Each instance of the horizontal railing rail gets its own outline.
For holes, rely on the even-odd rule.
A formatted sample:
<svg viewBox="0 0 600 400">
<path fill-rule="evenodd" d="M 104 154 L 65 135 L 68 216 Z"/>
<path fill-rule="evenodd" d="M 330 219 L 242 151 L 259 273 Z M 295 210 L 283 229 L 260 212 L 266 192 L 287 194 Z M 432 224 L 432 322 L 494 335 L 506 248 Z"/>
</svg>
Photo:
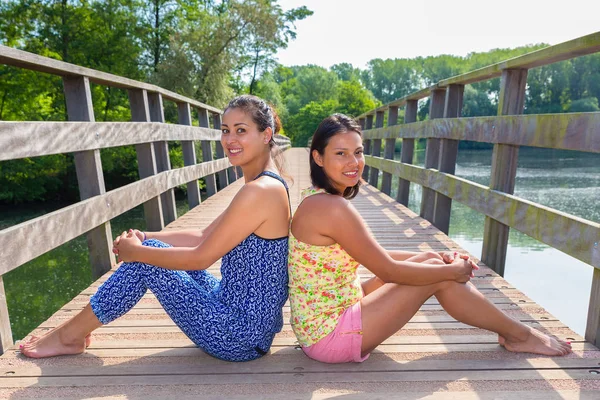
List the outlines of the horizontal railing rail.
<svg viewBox="0 0 600 400">
<path fill-rule="evenodd" d="M 456 200 L 485 215 L 482 261 L 503 276 L 507 249 L 509 228 L 514 228 L 594 267 L 585 339 L 596 345 L 600 343 L 600 224 L 513 196 L 515 183 L 519 146 L 527 146 L 595 153 L 600 153 L 600 112 L 533 115 L 523 115 L 528 70 L 577 57 L 600 52 L 600 31 L 586 36 L 553 46 L 438 82 L 428 87 L 358 116 L 363 132 L 366 164 L 363 178 L 376 187 L 379 183 L 379 171 L 383 172 L 381 190 L 390 195 L 392 176 L 398 179 L 397 201 L 407 206 L 411 182 L 423 186 L 419 216 L 427 219 L 443 232 L 448 233 L 452 200 Z M 454 176 L 459 140 L 494 144 L 489 187 Z M 497 116 L 468 118 L 461 118 L 464 85 L 501 77 Z M 413 166 L 415 139 L 426 139 L 424 167 Z M 428 121 L 417 122 L 418 101 L 429 97 Z M 396 138 L 402 140 L 400 161 L 393 161 Z M 405 107 L 403 124 L 398 124 L 398 111 L 401 106 Z M 385 112 L 388 123 L 384 128 Z"/>
<path fill-rule="evenodd" d="M 457 76 L 442 80 L 426 88 L 390 102 L 375 109 L 362 114 L 358 118 L 365 118 L 370 115 L 375 115 L 377 112 L 386 111 L 391 107 L 400 107 L 406 105 L 407 101 L 427 98 L 433 90 L 446 88 L 455 84 L 465 85 L 500 77 L 503 71 L 509 69 L 530 69 L 562 61 L 581 56 L 596 53 L 600 51 L 600 32 L 597 32 L 553 46 L 548 47 L 466 73 Z"/>
<path fill-rule="evenodd" d="M 598 132 L 600 125 L 600 112 L 552 114 L 538 115 L 520 115 L 493 117 L 478 117 L 447 119 L 439 119 L 391 126 L 373 129 L 364 132 L 364 140 L 401 138 L 406 139 L 432 138 L 471 141 L 495 144 L 505 144 L 587 152 L 600 153 L 600 139 Z"/>
<path fill-rule="evenodd" d="M 220 109 L 205 104 L 154 85 L 130 79 L 104 72 L 53 59 L 5 46 L 0 45 L 0 64 L 9 65 L 38 72 L 42 72 L 64 77 L 83 77 L 88 78 L 90 82 L 105 86 L 127 89 L 137 89 L 159 94 L 165 99 L 177 102 L 188 103 L 190 106 L 206 110 L 212 113 L 221 113 Z"/>
<path fill-rule="evenodd" d="M 600 224 L 581 218 L 505 193 L 493 190 L 483 185 L 449 174 L 378 157 L 366 156 L 369 165 L 398 177 L 434 190 L 508 226 L 551 246 L 596 268 L 600 268 L 600 261 L 599 252 L 594 247 L 600 240 Z"/>
<path fill-rule="evenodd" d="M 93 275 L 96 279 L 115 265 L 115 258 L 111 251 L 112 241 L 110 222 L 113 218 L 143 203 L 147 230 L 159 230 L 177 218 L 173 188 L 187 183 L 188 204 L 190 209 L 201 203 L 198 179 L 205 178 L 207 195 L 211 196 L 241 176 L 241 169 L 232 167 L 220 142 L 221 110 L 153 85 L 40 56 L 0 45 L 0 63 L 27 69 L 62 76 L 69 122 L 0 122 L 0 161 L 16 160 L 58 154 L 73 153 L 77 175 L 81 201 L 69 206 L 0 231 L 0 242 L 4 244 L 0 254 L 0 354 L 13 343 L 2 275 L 81 235 L 86 233 Z M 140 180 L 107 192 L 105 187 L 100 155 L 101 149 L 135 145 Z M 107 86 L 128 89 L 132 122 L 95 122 L 89 82 Z M 168 149 L 168 141 L 181 141 L 185 167 L 172 169 Z M 163 99 L 177 103 L 178 124 L 165 123 Z M 277 135 L 274 139 L 276 145 L 275 152 L 284 151 L 292 145 L 287 137 Z M 201 143 L 203 163 L 197 162 L 195 141 Z M 198 112 L 198 126 L 192 126 L 192 108 Z"/>
</svg>

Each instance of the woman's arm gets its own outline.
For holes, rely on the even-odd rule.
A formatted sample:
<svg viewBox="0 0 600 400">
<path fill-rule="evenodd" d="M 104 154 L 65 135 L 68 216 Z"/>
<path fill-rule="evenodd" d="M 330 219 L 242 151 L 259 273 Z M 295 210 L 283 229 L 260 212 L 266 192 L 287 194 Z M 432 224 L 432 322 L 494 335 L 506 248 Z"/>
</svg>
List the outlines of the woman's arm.
<svg viewBox="0 0 600 400">
<path fill-rule="evenodd" d="M 157 239 L 174 247 L 195 247 L 201 244 L 205 239 L 213 230 L 216 225 L 220 223 L 222 217 L 221 213 L 205 230 L 193 229 L 173 231 L 149 232 L 142 232 L 146 234 L 146 239 Z"/>
<path fill-rule="evenodd" d="M 124 261 L 136 261 L 174 270 L 191 270 L 206 269 L 261 226 L 269 217 L 275 202 L 281 193 L 274 193 L 273 187 L 251 184 L 246 184 L 238 193 L 227 208 L 208 232 L 205 231 L 203 240 L 196 246 L 161 248 L 155 248 L 141 245 L 139 238 L 134 233 L 121 235 L 119 243 L 117 247 L 120 259 Z"/>
<path fill-rule="evenodd" d="M 322 196 L 318 205 L 318 218 L 323 222 L 318 225 L 323 235 L 331 238 L 342 246 L 354 259 L 367 268 L 384 281 L 412 285 L 425 285 L 450 280 L 465 282 L 471 278 L 473 265 L 471 261 L 458 258 L 452 263 L 447 265 L 435 265 L 395 260 L 392 254 L 385 250 L 368 232 L 361 217 L 354 207 L 346 200 L 338 196 Z M 406 254 L 396 253 L 400 258 Z"/>
<path fill-rule="evenodd" d="M 415 256 L 421 253 L 417 252 L 408 251 L 396 250 L 386 250 L 389 256 L 395 260 L 398 261 L 403 261 L 407 259 Z"/>
</svg>

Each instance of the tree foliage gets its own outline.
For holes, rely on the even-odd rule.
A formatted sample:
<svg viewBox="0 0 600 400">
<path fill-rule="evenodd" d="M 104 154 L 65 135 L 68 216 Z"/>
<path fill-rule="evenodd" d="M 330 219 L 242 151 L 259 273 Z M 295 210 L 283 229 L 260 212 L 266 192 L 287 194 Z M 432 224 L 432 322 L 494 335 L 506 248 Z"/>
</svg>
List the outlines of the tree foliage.
<svg viewBox="0 0 600 400">
<path fill-rule="evenodd" d="M 450 77 L 468 72 L 543 48 L 543 44 L 473 53 L 463 57 L 443 55 L 405 59 L 372 59 L 363 70 L 341 60 L 329 69 L 314 65 L 284 66 L 277 63 L 275 54 L 295 38 L 295 23 L 310 16 L 312 12 L 303 6 L 284 11 L 276 0 L 6 0 L 0 2 L 0 44 L 133 79 L 152 82 L 167 89 L 219 107 L 237 93 L 254 93 L 265 98 L 278 109 L 285 132 L 296 145 L 305 146 L 320 120 L 331 113 L 340 112 L 355 116 Z M 600 112 L 600 53 L 529 70 L 524 113 Z M 0 204 L 52 199 L 75 201 L 78 197 L 72 155 L 57 155 L 0 163 Z M 62 121 L 67 119 L 61 77 L 0 65 L 0 121 Z M 107 189 L 119 186 L 137 179 L 137 163 L 134 147 L 103 149 L 101 153 Z M 91 88 L 96 121 L 126 121 L 131 119 L 127 91 L 93 84 Z M 497 114 L 500 78 L 465 86 L 462 115 L 467 117 Z M 165 102 L 165 119 L 176 122 L 175 104 Z M 173 143 L 170 149 L 173 166 L 181 161 L 181 147 Z M 419 119 L 427 118 L 429 106 L 427 100 L 420 102 Z"/>
</svg>

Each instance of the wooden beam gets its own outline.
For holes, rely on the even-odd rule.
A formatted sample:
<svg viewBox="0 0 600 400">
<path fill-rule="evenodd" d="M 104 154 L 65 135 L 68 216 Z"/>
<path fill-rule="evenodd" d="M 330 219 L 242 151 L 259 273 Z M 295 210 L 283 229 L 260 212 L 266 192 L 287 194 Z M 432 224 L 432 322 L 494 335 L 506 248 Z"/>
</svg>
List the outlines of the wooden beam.
<svg viewBox="0 0 600 400">
<path fill-rule="evenodd" d="M 533 238 L 549 245 L 596 268 L 600 268 L 600 256 L 595 244 L 600 242 L 600 223 L 590 221 L 484 186 L 453 175 L 385 159 L 366 156 L 368 162 L 382 170 L 436 191 L 477 211 L 498 222 L 516 229 Z M 552 225 L 546 222 L 552 220 Z"/>
<path fill-rule="evenodd" d="M 170 189 L 161 194 L 161 204 L 163 216 L 163 222 L 165 226 L 177 219 L 176 207 L 174 189 Z M 168 141 L 158 141 L 153 143 L 156 159 L 157 172 L 162 172 L 171 169 L 171 164 L 169 154 Z M 163 124 L 165 123 L 163 103 L 161 95 L 158 93 L 148 93 L 148 99 L 150 115 L 150 120 L 153 122 Z"/>
<path fill-rule="evenodd" d="M 382 143 L 381 139 L 374 139 L 372 143 L 371 155 L 377 157 L 381 156 L 381 151 Z M 369 182 L 375 189 L 378 185 L 379 175 L 379 170 L 375 168 L 370 168 Z M 384 112 L 377 112 L 375 120 L 375 128 L 379 128 L 383 127 L 384 117 Z"/>
<path fill-rule="evenodd" d="M 74 153 L 74 160 L 76 168 L 80 198 L 84 200 L 94 196 L 102 195 L 106 192 L 101 160 L 100 150 L 91 150 Z M 70 121 L 85 121 L 91 123 L 95 122 L 90 86 L 87 78 L 79 77 L 63 77 L 63 83 L 68 117 Z M 115 258 L 112 252 L 112 235 L 109 221 L 104 224 L 98 226 L 86 233 L 86 237 L 93 278 L 97 279 L 112 268 L 115 263 Z"/>
<path fill-rule="evenodd" d="M 203 140 L 201 142 L 202 154 L 202 158 L 203 162 L 212 161 L 213 159 L 213 151 L 211 141 Z M 205 177 L 204 179 L 206 187 L 207 197 L 214 195 L 217 191 L 216 181 L 216 177 L 214 174 Z M 198 113 L 199 123 L 200 127 L 209 128 L 209 117 L 207 111 L 199 108 Z M 218 138 L 214 138 L 217 142 L 220 138 L 220 132 Z"/>
<path fill-rule="evenodd" d="M 6 245 L 0 253 L 0 276 L 88 231 L 137 206 L 159 196 L 162 192 L 195 179 L 198 179 L 226 168 L 229 164 L 228 160 L 221 159 L 163 172 L 77 203 L 45 215 L 5 229 L 0 231 L 0 242 Z M 23 248 L 22 243 L 29 243 Z"/>
<path fill-rule="evenodd" d="M 218 183 L 219 191 L 226 187 L 229 183 L 228 175 L 229 175 L 228 170 L 223 170 L 218 173 Z M 226 158 L 222 144 L 219 140 L 215 144 L 216 156 L 218 159 L 222 158 Z M 212 118 L 213 120 L 213 126 L 215 129 L 219 129 L 221 125 L 221 116 L 218 114 L 213 114 Z"/>
<path fill-rule="evenodd" d="M 490 180 L 490 188 L 510 194 L 514 193 L 518 156 L 518 146 L 495 144 L 492 156 L 492 166 Z M 486 216 L 485 222 L 482 255 L 482 261 L 503 277 L 504 274 L 509 231 L 509 227 Z M 515 70 L 504 70 L 502 74 L 501 87 L 499 98 L 498 115 L 509 115 L 522 114 L 524 105 L 527 75 L 527 69 L 519 69 Z"/>
<path fill-rule="evenodd" d="M 363 135 L 368 139 L 383 138 L 397 138 L 408 139 L 434 136 L 440 139 L 466 140 L 487 143 L 493 143 L 581 151 L 595 153 L 600 153 L 600 142 L 596 133 L 600 122 L 600 112 L 592 113 L 576 113 L 529 115 L 520 115 L 450 119 L 437 119 L 433 121 L 425 121 L 407 125 L 401 125 L 376 129 L 367 132 Z"/>
<path fill-rule="evenodd" d="M 152 143 L 136 144 L 136 149 L 138 164 L 138 169 L 140 180 L 157 174 L 156 158 Z M 128 90 L 130 102 L 132 121 L 137 122 L 150 122 L 150 115 L 147 92 L 145 90 L 132 89 Z M 151 231 L 161 231 L 164 227 L 160 194 L 155 198 L 153 198 L 144 203 L 144 212 L 146 223 L 146 230 Z"/>
<path fill-rule="evenodd" d="M 438 88 L 444 88 L 454 84 L 460 84 L 464 85 L 491 79 L 501 76 L 503 70 L 508 69 L 529 69 L 599 52 L 600 50 L 600 32 L 596 32 L 591 34 L 539 50 L 473 71 L 454 77 L 443 80 L 429 87 L 395 100 L 374 110 L 369 111 L 359 116 L 360 118 L 378 111 L 385 111 L 391 106 L 402 106 L 409 100 L 418 100 L 429 96 L 430 92 Z"/>
<path fill-rule="evenodd" d="M 5 290 L 3 281 L 1 273 L 0 275 L 0 355 L 2 355 L 5 351 L 13 346 L 13 339 L 9 315 Z"/>
<path fill-rule="evenodd" d="M 384 157 L 386 159 L 394 159 L 395 145 L 396 139 L 392 138 L 385 140 Z M 382 186 L 381 191 L 386 194 L 390 196 L 391 190 L 392 175 L 386 172 L 383 172 L 382 181 Z M 392 126 L 397 124 L 398 116 L 398 107 L 393 106 L 389 108 L 388 119 L 388 126 Z"/>
<path fill-rule="evenodd" d="M 201 203 L 201 198 L 199 189 L 198 180 L 194 179 L 193 181 L 187 182 L 187 194 L 189 209 L 192 209 Z M 197 164 L 195 145 L 194 141 L 181 141 L 184 163 L 185 167 Z M 192 126 L 192 122 L 191 109 L 189 103 L 177 103 L 178 115 L 178 123 L 187 126 Z"/>
<path fill-rule="evenodd" d="M 414 155 L 414 139 L 404 138 L 402 139 L 401 156 L 401 163 L 412 164 Z M 398 191 L 396 199 L 399 203 L 408 206 L 410 191 L 410 182 L 399 177 L 398 186 Z M 404 124 L 412 124 L 416 122 L 418 109 L 418 100 L 410 100 L 406 102 Z"/>
<path fill-rule="evenodd" d="M 445 89 L 437 89 L 432 92 L 430 99 L 429 119 L 432 120 L 439 118 L 443 118 L 445 105 Z M 433 222 L 435 207 L 435 192 L 428 188 L 423 188 L 420 211 L 420 216 L 428 221 Z M 429 137 L 426 143 L 425 168 L 438 168 L 439 163 L 440 139 L 432 137 Z"/>
<path fill-rule="evenodd" d="M 438 168 L 439 171 L 454 174 L 455 172 L 459 141 L 450 139 L 440 139 L 440 156 Z M 446 234 L 449 234 L 449 228 L 452 200 L 442 194 L 436 192 L 433 223 L 438 229 Z M 463 101 L 464 85 L 453 84 L 449 86 L 446 93 L 444 117 L 448 119 L 460 117 Z"/>
<path fill-rule="evenodd" d="M 371 153 L 371 149 L 372 141 L 370 140 L 364 140 L 364 154 L 366 155 L 370 155 Z M 373 128 L 373 115 L 370 115 L 366 117 L 365 126 L 365 130 L 369 130 Z M 363 172 L 362 177 L 364 180 L 368 180 L 369 176 L 369 166 L 365 165 Z"/>
<path fill-rule="evenodd" d="M 220 113 L 223 111 L 219 109 L 156 86 L 88 68 L 41 56 L 28 52 L 0 45 L 0 64 L 12 65 L 17 67 L 51 74 L 66 77 L 84 77 L 97 84 L 113 87 L 128 89 L 147 90 L 145 91 L 159 93 L 166 99 L 178 102 L 189 102 L 193 107 L 201 108 L 213 113 Z"/>
<path fill-rule="evenodd" d="M 596 268 L 593 272 L 592 284 L 589 304 L 588 309 L 587 321 L 585 333 L 585 339 L 597 347 L 600 347 L 600 268 Z M 600 240 L 594 243 L 593 252 L 600 264 Z"/>
</svg>

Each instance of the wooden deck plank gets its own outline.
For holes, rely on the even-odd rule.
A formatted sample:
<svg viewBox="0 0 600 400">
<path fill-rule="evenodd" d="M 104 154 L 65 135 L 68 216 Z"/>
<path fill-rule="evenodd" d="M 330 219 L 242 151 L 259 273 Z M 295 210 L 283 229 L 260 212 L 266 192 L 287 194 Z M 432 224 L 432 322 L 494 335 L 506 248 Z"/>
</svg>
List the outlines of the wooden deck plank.
<svg viewBox="0 0 600 400">
<path fill-rule="evenodd" d="M 566 357 L 546 357 L 508 352 L 498 345 L 494 334 L 457 322 L 445 313 L 435 298 L 429 299 L 405 327 L 380 345 L 366 363 L 334 365 L 324 364 L 308 359 L 299 349 L 287 320 L 282 331 L 275 339 L 269 355 L 249 363 L 229 363 L 213 358 L 195 347 L 165 314 L 154 295 L 148 292 L 129 314 L 95 332 L 92 344 L 85 354 L 46 360 L 24 359 L 14 347 L 0 358 L 0 397 L 61 399 L 90 398 L 142 398 L 146 400 L 176 396 L 180 400 L 199 398 L 324 399 L 343 395 L 345 399 L 360 398 L 489 400 L 546 400 L 597 399 L 600 388 L 600 351 L 567 327 L 508 282 L 480 263 L 481 267 L 472 281 L 487 298 L 513 317 L 572 342 L 574 353 Z M 410 250 L 459 250 L 459 246 L 413 212 L 366 184 L 353 203 L 365 219 L 371 232 L 384 247 Z M 242 184 L 240 179 L 169 225 L 165 229 L 205 228 L 225 208 Z M 309 185 L 306 149 L 293 149 L 286 152 L 289 170 L 295 181 L 290 190 L 292 207 L 297 208 L 301 189 Z M 39 326 L 33 333 L 42 333 L 56 326 L 85 306 L 97 287 L 111 275 L 110 271 Z M 362 266 L 358 272 L 364 280 L 372 275 Z M 208 270 L 218 276 L 220 263 L 216 263 Z M 289 317 L 289 302 L 284 308 L 285 319 Z"/>
</svg>

